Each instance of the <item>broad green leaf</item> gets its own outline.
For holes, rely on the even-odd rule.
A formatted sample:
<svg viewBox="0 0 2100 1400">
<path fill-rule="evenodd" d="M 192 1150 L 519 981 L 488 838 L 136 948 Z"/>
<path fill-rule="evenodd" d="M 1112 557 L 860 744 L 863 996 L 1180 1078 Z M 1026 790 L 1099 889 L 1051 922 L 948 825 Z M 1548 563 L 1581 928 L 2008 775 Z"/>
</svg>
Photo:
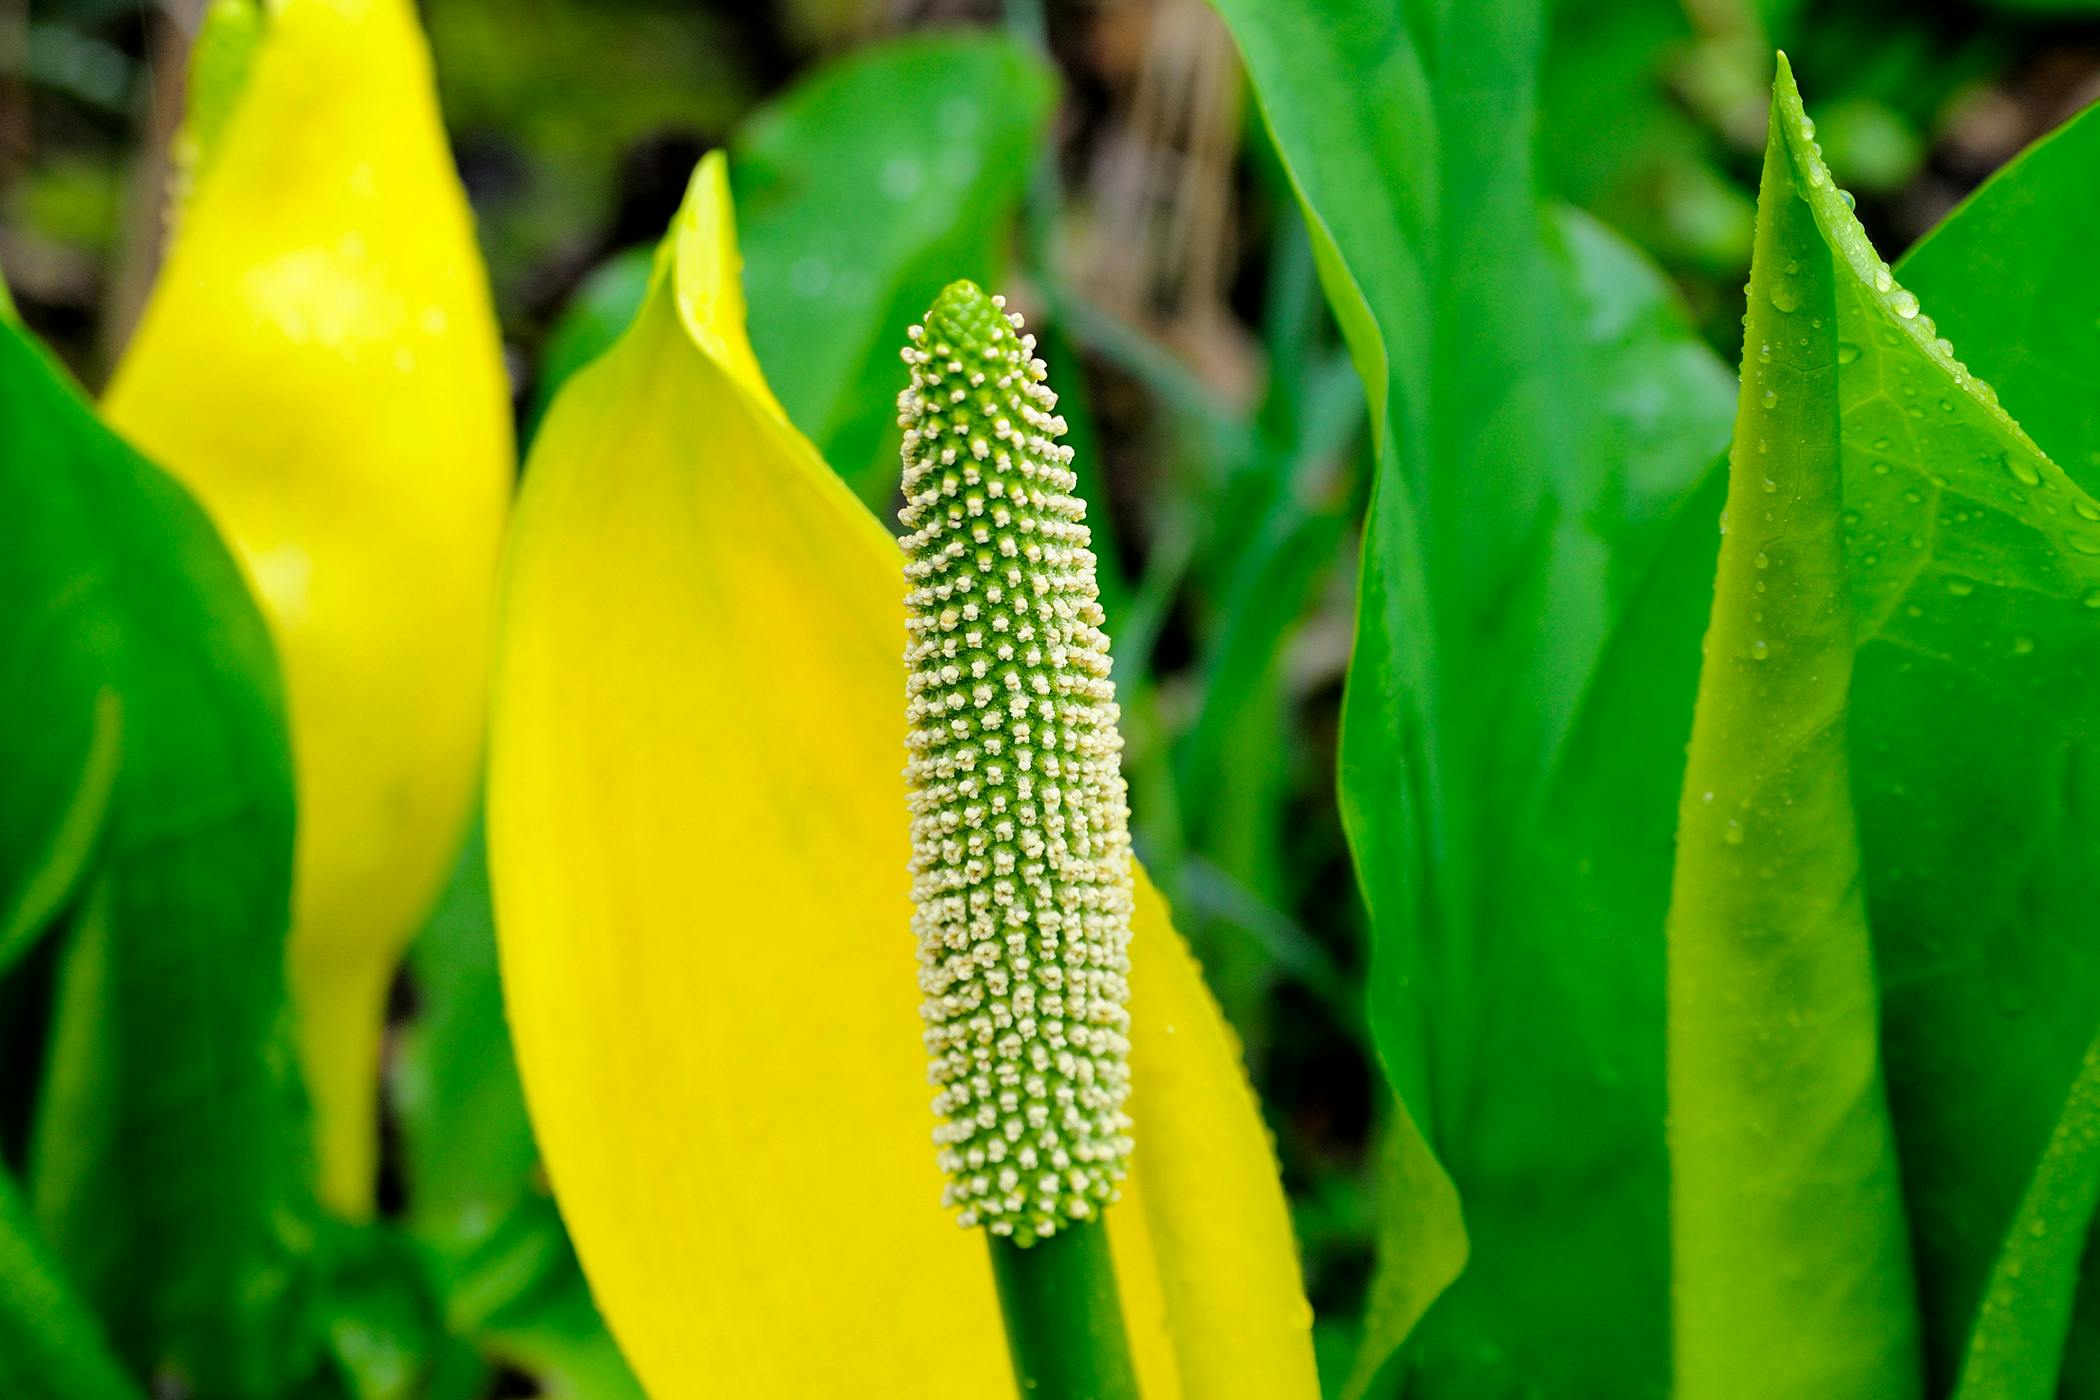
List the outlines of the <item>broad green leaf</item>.
<svg viewBox="0 0 2100 1400">
<path fill-rule="evenodd" d="M 449 1267 L 457 1267 L 529 1194 L 537 1156 L 502 1014 L 484 843 L 477 825 L 445 893 L 409 955 L 419 1011 L 401 1033 L 391 1077 L 392 1098 L 401 1131 L 409 1229 Z"/>
<path fill-rule="evenodd" d="M 967 276 L 993 286 L 1004 266 L 1004 247 L 1051 110 L 1056 87 L 1039 59 L 1004 37 L 958 31 L 903 40 L 839 61 L 755 116 L 733 142 L 731 172 L 740 216 L 754 348 L 784 408 L 865 502 L 885 508 L 896 486 L 896 339 L 948 281 Z"/>
<path fill-rule="evenodd" d="M 1968 1341 L 1955 1400 L 2045 1400 L 2056 1394 L 2079 1276 L 2080 1261 L 2087 1248 L 2096 1206 L 2100 1204 L 2100 1040 L 2086 1052 L 2047 1147 L 2008 1230 Z"/>
<path fill-rule="evenodd" d="M 877 45 L 820 70 L 749 120 L 730 145 L 754 348 L 788 415 L 872 509 L 886 510 L 896 478 L 896 341 L 944 285 L 960 276 L 997 285 L 1015 217 L 1055 96 L 1052 76 L 1025 50 L 1003 36 L 955 31 Z M 564 378 L 608 346 L 633 318 L 647 285 L 648 256 L 628 254 L 588 285 L 586 308 L 564 317 L 562 341 L 550 347 L 538 399 L 548 404 Z"/>
<path fill-rule="evenodd" d="M 328 1221 L 322 1249 L 327 1259 L 327 1275 L 318 1322 L 327 1342 L 335 1383 L 348 1400 L 473 1400 L 489 1391 L 488 1368 L 465 1341 L 450 1333 L 422 1252 L 390 1222 L 349 1223 Z"/>
<path fill-rule="evenodd" d="M 303 1111 L 286 1036 L 285 940 L 291 881 L 292 787 L 280 686 L 269 640 L 233 560 L 198 508 L 173 481 L 109 434 L 21 331 L 0 325 L 0 700 L 0 767 L 9 834 L 78 808 L 83 754 L 111 696 L 122 715 L 121 753 L 91 865 L 81 876 L 57 965 L 52 1033 L 30 1145 L 27 1196 L 58 1261 L 106 1323 L 117 1351 L 139 1375 L 170 1375 L 211 1396 L 278 1396 L 303 1364 L 299 1317 L 312 1224 Z"/>
<path fill-rule="evenodd" d="M 2092 170 L 2100 155 L 2100 109 L 2089 108 L 2009 164 L 1898 264 L 1905 283 L 1939 314 L 1939 327 L 1998 391 L 2002 403 L 2090 494 L 2100 485 L 2100 408 L 2088 387 L 2100 373 L 2100 340 L 2090 328 L 2100 323 L 2100 287 L 2082 250 L 2097 213 Z M 2100 1284 L 2090 1256 L 2064 1375 L 2067 1395 L 2100 1393 Z M 2031 1137 L 2022 1135 L 1992 1172 L 2002 1202 L 2028 1166 Z M 2045 1054 L 2059 1064 L 2069 1035 L 2065 1026 L 2047 1039 Z M 2029 965 L 2027 981 L 2052 979 L 2056 964 L 2040 960 Z M 2000 1247 L 2000 1262 L 2025 1248 L 2008 1233 Z M 2019 1113 L 2031 1133 L 2041 1109 L 2027 1106 Z M 2015 987 L 2002 1004 L 2016 1007 L 2029 992 Z M 1976 1102 L 1992 1110 L 1979 1085 Z M 1989 1247 L 1980 1237 L 1970 1243 L 1973 1251 Z"/>
<path fill-rule="evenodd" d="M 2006 417 L 1993 391 L 1953 357 L 1927 312 L 1946 303 L 1980 331 L 1961 352 L 1979 372 L 2020 363 L 2022 343 L 1989 335 L 1990 325 L 2069 327 L 2100 316 L 2100 275 L 2075 267 L 2008 267 L 2000 281 L 1942 281 L 1926 307 L 1875 256 L 1810 144 L 1796 149 L 1818 231 L 1834 252 L 1844 513 L 1857 647 L 1850 726 L 1852 773 L 1882 1003 L 1883 1055 L 1924 1313 L 1929 1386 L 1950 1387 L 1988 1280 L 2100 1016 L 2100 953 L 2089 936 L 2089 912 L 2100 895 L 2100 843 L 2085 775 L 2094 772 L 2092 678 L 2100 655 L 2100 507 Z M 1668 871 L 1668 804 L 1657 779 L 1680 772 L 1688 675 L 1698 662 L 1687 600 L 1703 605 L 1714 575 L 1716 499 L 1689 508 L 1611 649 L 1569 752 L 1586 766 L 1618 773 L 1610 850 L 1591 850 L 1597 890 L 1616 899 L 1627 930 L 1652 928 L 1653 892 Z M 2044 216 L 2062 204 L 2024 190 L 2016 169 L 1950 218 L 1942 238 L 2002 200 Z M 2018 310 L 2044 297 L 2075 309 L 2041 321 Z M 1782 87 L 1785 121 L 1802 121 L 1797 96 Z"/>
<path fill-rule="evenodd" d="M 2100 1010 L 2100 951 L 2090 941 L 2088 913 L 2100 888 L 2094 811 L 2074 775 L 2092 768 L 2100 636 L 2100 508 L 2013 424 L 1990 389 L 1958 362 L 1913 292 L 1894 285 L 1810 152 L 1804 159 L 1817 221 L 1840 259 L 1839 328 L 1849 546 L 1861 647 L 1855 687 L 1855 778 L 1885 1011 L 1885 1052 L 1935 1370 L 1950 1373 L 1976 1314 L 1989 1269 L 2057 1118 Z M 2100 315 L 2100 281 L 2089 273 L 2050 281 L 2046 294 Z M 1993 374 L 2007 342 L 1982 327 L 1967 354 Z M 1988 281 L 1964 285 L 1967 298 L 2002 298 L 2007 288 Z M 1799 120 L 1798 98 L 1781 89 L 1786 120 Z"/>
<path fill-rule="evenodd" d="M 59 808 L 46 813 L 26 806 L 0 811 L 0 824 L 10 827 L 24 817 L 36 827 L 27 833 L 8 829 L 0 840 L 0 974 L 18 961 L 59 916 L 88 871 L 102 833 L 121 760 L 122 707 L 113 693 L 105 690 L 96 696 L 73 793 Z"/>
<path fill-rule="evenodd" d="M 1341 1393 L 1348 1400 L 1379 1394 L 1379 1381 L 1426 1311 L 1466 1267 L 1469 1248 L 1453 1186 L 1401 1101 L 1396 1100 L 1379 1142 L 1378 1254 L 1365 1310 L 1364 1329 L 1354 1362 Z"/>
<path fill-rule="evenodd" d="M 503 1229 L 490 1238 L 454 1294 L 455 1324 L 465 1323 L 485 1353 L 532 1376 L 549 1396 L 569 1400 L 642 1400 L 643 1392 L 600 1317 L 551 1199 L 537 1195 L 511 1214 Z"/>
<path fill-rule="evenodd" d="M 653 248 L 639 247 L 621 252 L 594 269 L 571 296 L 550 333 L 541 353 L 525 438 L 528 444 L 564 382 L 610 347 L 631 322 L 644 297 L 653 266 Z"/>
<path fill-rule="evenodd" d="M 1370 1017 L 1386 1070 L 1459 1190 L 1472 1252 L 1465 1274 L 1426 1316 L 1412 1349 L 1420 1394 L 1642 1393 L 1662 1388 L 1667 1359 L 1660 1067 L 1660 964 L 1591 888 L 1590 858 L 1538 822 L 1579 703 L 1604 644 L 1684 500 L 1726 439 L 1727 374 L 1700 350 L 1653 272 L 1594 224 L 1552 219 L 1538 202 L 1531 162 L 1541 15 L 1528 0 L 1436 7 L 1365 0 L 1316 8 L 1267 0 L 1220 0 L 1311 226 L 1324 285 L 1366 384 L 1381 452 L 1365 547 L 1343 737 L 1343 811 L 1375 930 Z M 1593 785 L 1557 796 L 1579 831 L 1622 797 L 1621 775 L 1605 770 Z"/>
<path fill-rule="evenodd" d="M 1898 267 L 1904 281 L 1937 315 L 1939 329 L 1994 386 L 2006 411 L 2075 478 L 2090 488 L 2100 481 L 2100 360 L 2100 331 L 2090 298 L 2075 293 L 2092 285 L 2092 240 L 2100 209 L 2100 108 L 2089 108 L 2023 152 L 1905 256 Z"/>
<path fill-rule="evenodd" d="M 100 1326 L 72 1292 L 49 1253 L 11 1177 L 0 1170 L 0 1392 L 20 1400 L 134 1400 L 140 1392 L 110 1353 Z"/>
<path fill-rule="evenodd" d="M 1782 1394 L 1891 1399 L 1922 1394 L 1914 1289 L 1878 1046 L 1877 1000 L 1849 780 L 1846 723 L 1854 645 L 1841 515 L 1838 316 L 1832 252 L 1815 225 L 1797 146 L 1809 139 L 1793 114 L 1776 102 L 1768 135 L 1745 323 L 1746 345 L 1715 592 L 1687 759 L 1667 928 L 1667 1042 L 1675 1392 L 1688 1400 Z"/>
<path fill-rule="evenodd" d="M 419 1013 L 400 1036 L 392 1078 L 392 1098 L 402 1134 L 408 1229 L 430 1255 L 451 1328 L 489 1356 L 528 1372 L 551 1394 L 603 1400 L 640 1395 L 593 1304 L 556 1212 L 538 1179 L 538 1158 L 503 1015 L 484 842 L 477 827 L 430 922 L 410 952 Z"/>
</svg>

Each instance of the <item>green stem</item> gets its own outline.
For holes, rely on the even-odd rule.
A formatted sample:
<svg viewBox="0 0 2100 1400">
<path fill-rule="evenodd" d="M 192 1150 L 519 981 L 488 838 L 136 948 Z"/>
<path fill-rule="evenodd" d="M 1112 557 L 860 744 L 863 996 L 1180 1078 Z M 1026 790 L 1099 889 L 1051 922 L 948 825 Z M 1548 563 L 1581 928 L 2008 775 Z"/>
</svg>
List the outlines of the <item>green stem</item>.
<svg viewBox="0 0 2100 1400">
<path fill-rule="evenodd" d="M 999 1236 L 987 1236 L 1018 1390 L 1030 1400 L 1138 1400 L 1139 1393 L 1132 1367 L 1106 1228 L 1097 1221 L 1071 1224 L 1025 1247 Z"/>
</svg>

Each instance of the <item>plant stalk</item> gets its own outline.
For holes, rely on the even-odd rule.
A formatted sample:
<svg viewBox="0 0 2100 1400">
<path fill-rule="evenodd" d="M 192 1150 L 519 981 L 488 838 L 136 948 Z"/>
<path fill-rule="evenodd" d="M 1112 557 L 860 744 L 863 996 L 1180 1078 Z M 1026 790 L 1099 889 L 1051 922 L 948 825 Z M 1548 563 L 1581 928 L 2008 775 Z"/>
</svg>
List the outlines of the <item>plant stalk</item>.
<svg viewBox="0 0 2100 1400">
<path fill-rule="evenodd" d="M 1029 1400 L 1139 1400 L 1105 1225 L 1097 1220 L 1071 1223 L 1025 1248 L 1001 1236 L 987 1236 L 1017 1388 Z"/>
</svg>

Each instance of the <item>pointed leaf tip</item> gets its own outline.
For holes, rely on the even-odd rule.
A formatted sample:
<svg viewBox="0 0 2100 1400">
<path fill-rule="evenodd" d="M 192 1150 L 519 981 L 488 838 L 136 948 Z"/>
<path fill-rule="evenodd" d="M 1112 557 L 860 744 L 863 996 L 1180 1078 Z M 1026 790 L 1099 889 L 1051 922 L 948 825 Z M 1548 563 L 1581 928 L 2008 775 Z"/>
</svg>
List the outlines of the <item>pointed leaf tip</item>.
<svg viewBox="0 0 2100 1400">
<path fill-rule="evenodd" d="M 705 155 L 695 168 L 666 246 L 672 260 L 668 270 L 680 315 L 692 341 L 773 417 L 784 422 L 786 417 L 768 385 L 754 353 L 748 333 L 748 310 L 742 283 L 743 263 L 735 228 L 735 214 L 726 154 L 718 149 Z"/>
</svg>

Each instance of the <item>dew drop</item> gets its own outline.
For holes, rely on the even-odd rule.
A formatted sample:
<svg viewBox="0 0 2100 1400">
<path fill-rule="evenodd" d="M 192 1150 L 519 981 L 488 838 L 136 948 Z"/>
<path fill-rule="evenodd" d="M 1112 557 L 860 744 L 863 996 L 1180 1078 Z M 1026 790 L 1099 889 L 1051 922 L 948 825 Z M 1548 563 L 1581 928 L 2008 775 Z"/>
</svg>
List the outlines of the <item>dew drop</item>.
<svg viewBox="0 0 2100 1400">
<path fill-rule="evenodd" d="M 2038 486 L 2042 480 L 2037 466 L 2023 455 L 2015 456 L 2009 452 L 2000 452 L 1999 457 L 2001 462 L 2015 479 L 2027 486 Z M 2096 513 L 2091 519 L 2100 519 L 2100 513 Z"/>
<path fill-rule="evenodd" d="M 2034 650 L 2036 645 L 2034 639 L 2025 635 L 2015 635 L 2012 640 L 2011 645 L 2013 654 L 2022 656 L 2031 654 Z"/>
<path fill-rule="evenodd" d="M 1837 346 L 1837 360 L 1840 365 L 1847 365 L 1856 362 L 1862 354 L 1861 347 L 1849 341 L 1840 341 Z"/>
<path fill-rule="evenodd" d="M 1762 405 L 1767 409 L 1773 408 L 1779 400 L 1776 390 L 1766 389 L 1761 398 Z"/>
<path fill-rule="evenodd" d="M 1724 840 L 1728 846 L 1741 846 L 1744 841 L 1744 834 L 1740 820 L 1731 818 L 1724 831 Z"/>
<path fill-rule="evenodd" d="M 1888 293 L 1894 286 L 1892 274 L 1885 265 L 1877 265 L 1873 280 L 1875 288 L 1880 293 Z"/>
<path fill-rule="evenodd" d="M 1838 194 L 1848 210 L 1856 210 L 1856 198 L 1850 191 L 1841 189 Z"/>
<path fill-rule="evenodd" d="M 1790 314 L 1798 309 L 1799 299 L 1797 291 L 1791 284 L 1776 280 L 1768 291 L 1768 299 L 1773 307 L 1784 314 Z"/>
<path fill-rule="evenodd" d="M 1765 552 L 1761 551 L 1755 557 L 1755 568 L 1762 570 L 1769 567 L 1769 557 Z"/>
<path fill-rule="evenodd" d="M 1764 640 L 1760 639 L 1753 642 L 1750 652 L 1752 659 L 1759 661 L 1766 660 L 1770 654 L 1768 645 Z"/>
<path fill-rule="evenodd" d="M 1777 492 L 1778 488 L 1776 481 L 1770 477 L 1765 477 L 1762 481 L 1762 488 L 1765 493 L 1769 494 L 1773 494 Z"/>
<path fill-rule="evenodd" d="M 2081 600 L 2083 605 L 2089 609 L 2100 609 L 2100 586 L 2087 590 Z"/>
<path fill-rule="evenodd" d="M 1973 580 L 1960 577 L 1951 577 L 1946 580 L 1946 589 L 1949 594 L 1958 597 L 1964 597 L 1973 594 L 1975 590 L 1975 584 Z"/>
<path fill-rule="evenodd" d="M 1919 303 L 1917 297 L 1907 289 L 1899 288 L 1890 295 L 1890 305 L 1897 315 L 1906 320 L 1913 320 L 1919 313 Z"/>
<path fill-rule="evenodd" d="M 2089 521 L 2100 522 L 2100 504 L 2096 504 L 2088 497 L 2080 495 L 2074 503 L 2074 510 L 2080 517 Z"/>
</svg>

